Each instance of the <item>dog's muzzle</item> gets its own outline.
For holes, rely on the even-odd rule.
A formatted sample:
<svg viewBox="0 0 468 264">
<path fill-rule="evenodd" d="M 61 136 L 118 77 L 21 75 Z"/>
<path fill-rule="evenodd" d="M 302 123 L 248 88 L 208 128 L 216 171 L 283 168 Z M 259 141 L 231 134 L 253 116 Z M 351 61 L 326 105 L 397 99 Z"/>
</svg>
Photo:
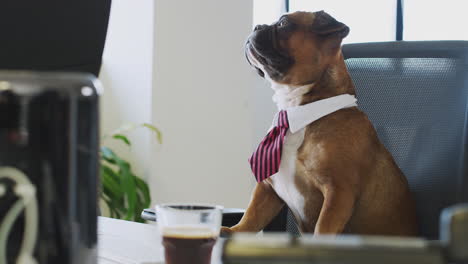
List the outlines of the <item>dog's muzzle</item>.
<svg viewBox="0 0 468 264">
<path fill-rule="evenodd" d="M 249 53 L 262 65 L 268 76 L 274 80 L 281 79 L 286 72 L 293 63 L 292 59 L 286 52 L 282 51 L 276 38 L 275 26 L 265 25 L 257 25 L 246 44 L 246 55 L 250 64 L 254 66 L 262 77 L 264 76 L 262 70 L 249 60 Z"/>
</svg>

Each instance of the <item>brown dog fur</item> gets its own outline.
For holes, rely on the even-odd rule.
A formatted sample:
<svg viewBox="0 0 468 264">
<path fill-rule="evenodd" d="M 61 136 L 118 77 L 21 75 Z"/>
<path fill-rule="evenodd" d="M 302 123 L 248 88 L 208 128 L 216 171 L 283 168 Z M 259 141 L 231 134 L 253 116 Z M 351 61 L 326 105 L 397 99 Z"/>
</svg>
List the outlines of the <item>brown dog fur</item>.
<svg viewBox="0 0 468 264">
<path fill-rule="evenodd" d="M 302 232 L 320 234 L 334 234 L 343 233 L 383 235 L 413 236 L 417 234 L 417 228 L 414 203 L 409 190 L 407 181 L 390 154 L 378 139 L 376 132 L 366 115 L 355 107 L 335 112 L 308 125 L 305 129 L 304 140 L 297 153 L 295 181 L 291 182 L 304 198 L 303 218 L 296 219 Z M 310 13 L 306 12 L 298 12 L 281 17 L 281 21 L 271 25 L 271 30 L 275 30 L 271 45 L 277 45 L 276 49 L 288 55 L 292 62 L 289 66 L 282 67 L 268 65 L 268 58 L 259 53 L 259 44 L 255 42 L 255 31 L 250 38 L 247 46 L 249 62 L 275 84 L 286 85 L 292 90 L 296 87 L 307 85 L 308 89 L 299 96 L 299 100 L 292 100 L 290 106 L 301 105 L 342 94 L 355 94 L 354 86 L 345 65 L 341 49 L 341 40 L 350 32 L 347 27 L 323 12 Z M 284 201 L 276 194 L 270 178 L 256 184 L 251 201 L 241 221 L 232 228 L 223 228 L 222 232 L 259 232 L 275 217 L 285 204 L 295 201 Z M 274 73 L 267 72 L 275 67 L 281 69 Z"/>
</svg>

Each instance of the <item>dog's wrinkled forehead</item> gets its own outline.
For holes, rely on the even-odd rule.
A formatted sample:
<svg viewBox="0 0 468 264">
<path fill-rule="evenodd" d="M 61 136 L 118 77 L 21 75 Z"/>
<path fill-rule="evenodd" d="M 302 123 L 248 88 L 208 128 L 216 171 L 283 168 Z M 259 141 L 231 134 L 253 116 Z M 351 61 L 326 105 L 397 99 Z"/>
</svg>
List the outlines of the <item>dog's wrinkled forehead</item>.
<svg viewBox="0 0 468 264">
<path fill-rule="evenodd" d="M 345 29 L 346 35 L 350 29 L 342 23 L 337 21 L 337 20 L 327 13 L 323 11 L 311 12 L 297 11 L 299 12 L 292 13 L 285 16 L 289 19 L 295 23 L 305 26 L 313 32 L 320 35 L 336 32 L 341 29 Z M 344 35 L 340 37 L 346 37 Z"/>
<path fill-rule="evenodd" d="M 311 25 L 314 23 L 316 16 L 316 12 L 310 12 L 299 11 L 285 15 L 286 16 L 298 24 L 305 25 Z"/>
</svg>

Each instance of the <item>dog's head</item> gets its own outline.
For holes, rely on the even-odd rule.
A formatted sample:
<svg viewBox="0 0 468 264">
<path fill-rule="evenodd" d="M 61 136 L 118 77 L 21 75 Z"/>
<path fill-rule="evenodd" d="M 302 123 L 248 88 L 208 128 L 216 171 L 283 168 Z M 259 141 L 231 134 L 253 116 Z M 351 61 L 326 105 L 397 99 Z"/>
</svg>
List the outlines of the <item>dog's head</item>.
<svg viewBox="0 0 468 264">
<path fill-rule="evenodd" d="M 310 12 L 297 12 L 284 15 L 276 22 L 270 25 L 257 25 L 246 43 L 246 56 L 250 64 L 255 67 L 259 74 L 277 83 L 292 85 L 303 85 L 311 83 L 318 79 L 329 64 L 334 62 L 341 54 L 341 45 L 342 39 L 348 35 L 349 29 L 346 25 L 336 20 L 328 14 L 322 11 L 312 13 Z"/>
</svg>

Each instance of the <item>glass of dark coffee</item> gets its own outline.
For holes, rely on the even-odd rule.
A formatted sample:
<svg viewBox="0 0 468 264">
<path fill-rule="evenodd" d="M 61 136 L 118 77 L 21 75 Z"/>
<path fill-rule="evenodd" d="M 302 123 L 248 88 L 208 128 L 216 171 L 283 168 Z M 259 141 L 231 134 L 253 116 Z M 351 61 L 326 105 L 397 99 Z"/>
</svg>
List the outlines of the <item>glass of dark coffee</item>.
<svg viewBox="0 0 468 264">
<path fill-rule="evenodd" d="M 165 258 L 166 264 L 210 264 L 212 251 L 214 245 L 219 235 L 222 217 L 222 207 L 211 205 L 165 204 L 156 206 L 156 214 L 157 224 L 162 236 L 162 243 L 165 249 Z"/>
</svg>

